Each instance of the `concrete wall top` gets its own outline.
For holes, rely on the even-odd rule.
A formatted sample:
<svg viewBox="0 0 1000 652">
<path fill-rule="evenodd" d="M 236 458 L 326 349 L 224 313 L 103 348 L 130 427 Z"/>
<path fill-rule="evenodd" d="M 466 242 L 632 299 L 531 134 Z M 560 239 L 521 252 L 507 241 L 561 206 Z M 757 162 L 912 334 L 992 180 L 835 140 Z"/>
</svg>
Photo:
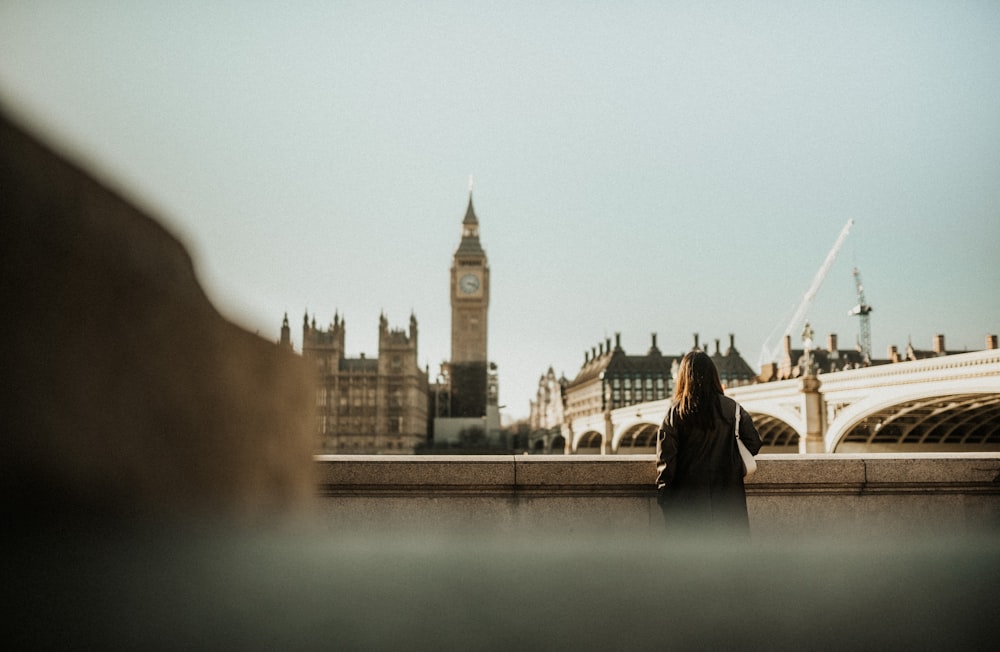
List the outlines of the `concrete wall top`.
<svg viewBox="0 0 1000 652">
<path fill-rule="evenodd" d="M 316 456 L 319 491 L 324 494 L 365 491 L 377 492 L 399 490 L 445 492 L 510 493 L 583 489 L 597 493 L 613 492 L 651 493 L 655 479 L 655 456 L 647 454 L 605 456 L 599 455 L 552 456 L 506 455 L 465 456 Z M 747 481 L 747 493 L 854 493 L 876 491 L 953 490 L 1000 493 L 1000 453 L 861 454 L 758 455 L 758 472 Z"/>
</svg>

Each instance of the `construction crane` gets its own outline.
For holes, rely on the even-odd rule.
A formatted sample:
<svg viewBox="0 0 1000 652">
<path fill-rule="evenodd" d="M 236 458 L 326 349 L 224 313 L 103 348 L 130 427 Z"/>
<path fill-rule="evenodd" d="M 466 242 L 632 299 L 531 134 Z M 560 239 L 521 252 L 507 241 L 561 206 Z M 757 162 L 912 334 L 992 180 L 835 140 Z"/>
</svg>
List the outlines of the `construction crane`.
<svg viewBox="0 0 1000 652">
<path fill-rule="evenodd" d="M 856 266 L 851 270 L 855 280 L 858 302 L 858 304 L 851 309 L 848 314 L 852 316 L 858 316 L 860 319 L 860 329 L 859 348 L 865 364 L 870 364 L 871 360 L 871 343 L 870 320 L 869 316 L 873 309 L 866 301 L 860 273 Z"/>
<path fill-rule="evenodd" d="M 785 329 L 781 339 L 776 343 L 772 341 L 774 337 L 769 337 L 763 346 L 758 363 L 758 369 L 768 363 L 776 362 L 782 349 L 784 337 L 790 334 L 802 324 L 805 316 L 837 255 L 848 235 L 850 230 L 854 223 L 854 219 L 849 219 L 841 231 L 835 243 L 829 252 L 796 310 L 791 320 Z"/>
</svg>

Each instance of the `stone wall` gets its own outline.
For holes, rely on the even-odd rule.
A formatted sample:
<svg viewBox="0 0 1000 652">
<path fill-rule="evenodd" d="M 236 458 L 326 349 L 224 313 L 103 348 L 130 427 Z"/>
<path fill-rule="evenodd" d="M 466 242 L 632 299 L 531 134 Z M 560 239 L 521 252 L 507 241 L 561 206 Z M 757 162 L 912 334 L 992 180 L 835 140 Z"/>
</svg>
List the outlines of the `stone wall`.
<svg viewBox="0 0 1000 652">
<path fill-rule="evenodd" d="M 317 456 L 320 522 L 329 528 L 365 531 L 402 527 L 428 531 L 469 528 L 503 532 L 538 531 L 569 532 L 595 530 L 645 534 L 661 532 L 662 520 L 653 488 L 656 463 L 651 455 L 586 456 L 521 456 Z M 1000 527 L 1000 453 L 965 454 L 857 455 L 760 455 L 758 471 L 747 483 L 748 505 L 754 539 L 845 534 L 906 536 L 933 535 Z"/>
</svg>

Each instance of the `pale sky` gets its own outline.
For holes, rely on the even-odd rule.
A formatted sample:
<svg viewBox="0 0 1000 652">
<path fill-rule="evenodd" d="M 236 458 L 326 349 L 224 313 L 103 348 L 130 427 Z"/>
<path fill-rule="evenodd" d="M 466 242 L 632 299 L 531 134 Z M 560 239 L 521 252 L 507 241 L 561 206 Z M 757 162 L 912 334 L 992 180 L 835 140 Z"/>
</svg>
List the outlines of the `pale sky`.
<svg viewBox="0 0 1000 652">
<path fill-rule="evenodd" d="M 944 333 L 949 350 L 979 350 L 1000 323 L 1000 2 L 807 2 L 13 2 L 0 0 L 0 102 L 158 217 L 188 245 L 209 296 L 228 318 L 274 341 L 287 311 L 298 351 L 305 310 L 322 324 L 346 315 L 348 355 L 377 355 L 378 316 L 384 311 L 391 327 L 406 328 L 412 310 L 419 322 L 419 361 L 434 373 L 450 353 L 449 269 L 468 199 L 468 176 L 491 270 L 488 354 L 498 366 L 504 415 L 523 418 L 545 370 L 574 377 L 588 349 L 619 332 L 627 353 L 644 354 L 654 331 L 665 355 L 688 351 L 693 333 L 726 346 L 731 332 L 743 357 L 755 367 L 765 342 L 776 343 L 847 220 L 856 222 L 807 315 L 820 341 L 836 332 L 842 348 L 852 348 L 859 333 L 852 266 L 860 268 L 869 304 L 874 354 L 881 358 L 890 344 L 931 349 L 933 334 Z"/>
</svg>

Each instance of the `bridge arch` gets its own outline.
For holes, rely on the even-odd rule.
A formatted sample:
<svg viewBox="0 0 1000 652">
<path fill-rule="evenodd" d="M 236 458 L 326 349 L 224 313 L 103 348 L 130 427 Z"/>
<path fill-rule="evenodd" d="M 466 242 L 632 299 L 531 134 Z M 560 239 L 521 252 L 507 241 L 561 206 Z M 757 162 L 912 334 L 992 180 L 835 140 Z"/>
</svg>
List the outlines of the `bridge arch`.
<svg viewBox="0 0 1000 652">
<path fill-rule="evenodd" d="M 649 419 L 634 418 L 621 424 L 616 428 L 612 439 L 611 450 L 618 453 L 623 447 L 627 449 L 644 448 L 656 448 L 656 434 L 659 428 L 660 422 L 654 422 Z"/>
<path fill-rule="evenodd" d="M 604 436 L 599 430 L 589 429 L 575 436 L 572 448 L 573 452 L 590 453 L 599 453 L 603 450 Z"/>
<path fill-rule="evenodd" d="M 801 416 L 793 410 L 771 405 L 758 406 L 751 403 L 743 408 L 751 413 L 763 443 L 768 453 L 797 452 L 799 437 L 804 436 Z M 616 425 L 612 438 L 610 450 L 617 453 L 629 448 L 655 448 L 655 436 L 662 420 L 657 412 L 657 419 L 643 418 L 640 414 L 633 416 Z"/>
<path fill-rule="evenodd" d="M 776 404 L 754 401 L 739 402 L 743 408 L 752 415 L 755 426 L 760 434 L 764 451 L 768 453 L 779 452 L 798 452 L 798 440 L 805 435 L 803 420 L 800 413 L 793 409 Z M 737 401 L 740 399 L 734 396 Z"/>
<path fill-rule="evenodd" d="M 1000 383 L 995 379 L 969 379 L 951 382 L 946 385 L 931 384 L 910 389 L 896 388 L 891 392 L 879 392 L 853 403 L 839 412 L 829 424 L 824 439 L 824 449 L 828 452 L 835 452 L 846 444 L 857 444 L 870 451 L 873 445 L 892 446 L 896 448 L 934 445 L 943 446 L 977 444 L 981 451 L 983 445 L 1000 447 Z"/>
<path fill-rule="evenodd" d="M 755 411 L 750 411 L 762 442 L 762 452 L 769 453 L 798 453 L 798 445 L 801 435 L 799 430 L 796 426 L 773 414 Z"/>
<path fill-rule="evenodd" d="M 560 432 L 560 434 L 554 435 L 551 441 L 548 452 L 553 453 L 565 453 L 566 440 Z"/>
</svg>

